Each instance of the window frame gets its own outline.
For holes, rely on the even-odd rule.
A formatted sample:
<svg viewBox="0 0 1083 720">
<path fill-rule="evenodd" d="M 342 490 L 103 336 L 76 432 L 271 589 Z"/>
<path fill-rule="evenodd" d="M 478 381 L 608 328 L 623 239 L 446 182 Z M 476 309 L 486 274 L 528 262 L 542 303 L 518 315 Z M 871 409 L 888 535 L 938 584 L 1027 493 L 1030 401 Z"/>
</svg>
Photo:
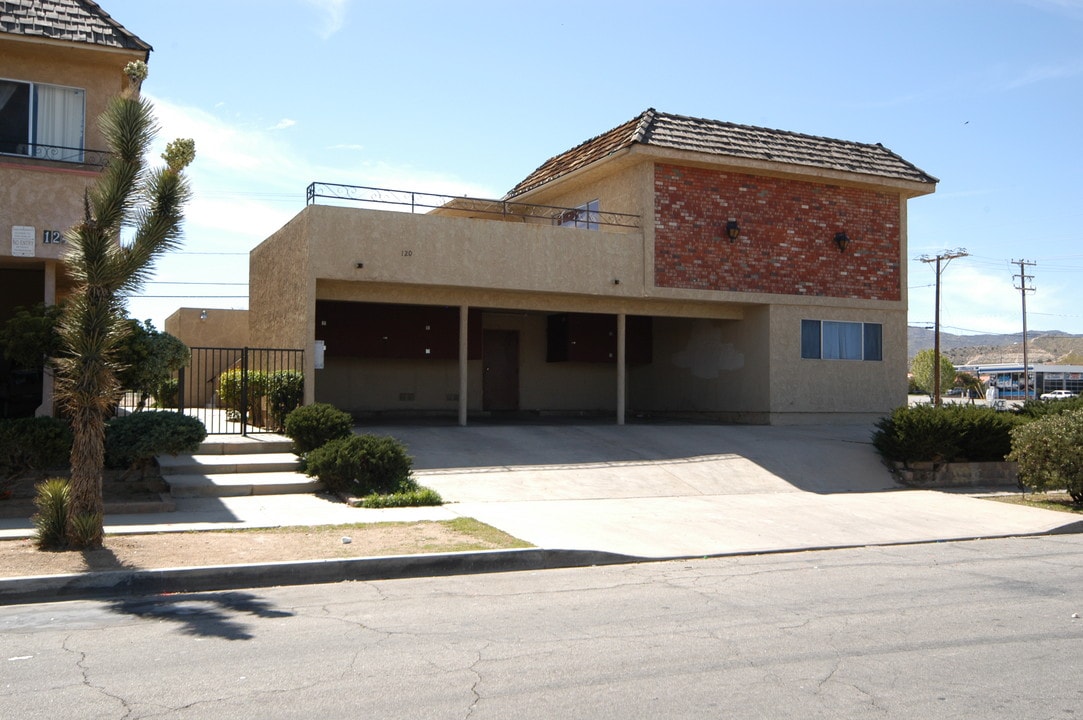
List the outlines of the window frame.
<svg viewBox="0 0 1083 720">
<path fill-rule="evenodd" d="M 27 94 L 26 106 L 27 115 L 20 131 L 25 127 L 25 137 L 21 139 L 4 139 L 4 144 L 11 146 L 11 150 L 0 150 L 0 154 L 27 157 L 65 162 L 84 163 L 86 147 L 86 88 L 50 83 L 43 83 L 10 78 L 0 78 L 3 83 L 25 87 Z M 71 137 L 70 144 L 59 145 L 42 141 L 44 136 L 58 132 Z M 63 102 L 57 102 L 46 97 L 47 93 L 56 93 L 56 98 L 62 98 L 64 92 L 70 92 L 78 96 L 77 102 L 70 106 Z M 58 123 L 54 122 L 58 116 L 45 108 L 64 106 L 68 111 L 67 116 Z M 45 112 L 49 112 L 49 118 L 41 116 Z"/>
<path fill-rule="evenodd" d="M 600 230 L 600 200 L 596 198 L 588 202 L 563 212 L 557 217 L 557 225 L 561 227 L 571 227 L 590 230 Z"/>
<path fill-rule="evenodd" d="M 800 337 L 801 347 L 800 351 L 802 360 L 813 360 L 875 362 L 883 362 L 883 324 L 870 322 L 802 319 Z M 825 333 L 825 326 L 829 326 L 830 333 Z M 859 335 L 853 337 L 856 330 L 860 330 Z M 827 335 L 829 342 L 824 342 Z"/>
</svg>

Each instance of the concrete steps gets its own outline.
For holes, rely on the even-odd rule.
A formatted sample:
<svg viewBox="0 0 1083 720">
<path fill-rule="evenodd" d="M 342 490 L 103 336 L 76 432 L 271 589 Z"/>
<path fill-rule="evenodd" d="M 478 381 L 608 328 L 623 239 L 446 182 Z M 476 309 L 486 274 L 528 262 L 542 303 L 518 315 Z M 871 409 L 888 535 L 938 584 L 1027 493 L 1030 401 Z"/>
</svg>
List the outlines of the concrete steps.
<svg viewBox="0 0 1083 720">
<path fill-rule="evenodd" d="M 217 436 L 203 443 L 197 453 L 174 456 L 160 456 L 158 460 L 163 479 L 170 486 L 170 495 L 175 498 L 208 497 L 230 497 L 254 495 L 313 493 L 321 488 L 319 482 L 298 472 L 298 458 L 291 452 L 292 442 L 287 438 L 275 435 L 244 436 Z"/>
</svg>

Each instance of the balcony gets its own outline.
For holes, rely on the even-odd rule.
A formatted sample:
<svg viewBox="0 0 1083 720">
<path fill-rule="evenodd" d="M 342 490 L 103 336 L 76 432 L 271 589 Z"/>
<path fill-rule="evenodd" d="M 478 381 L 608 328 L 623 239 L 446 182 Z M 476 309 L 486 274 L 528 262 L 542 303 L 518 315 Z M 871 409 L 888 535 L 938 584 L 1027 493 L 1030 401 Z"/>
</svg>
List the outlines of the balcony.
<svg viewBox="0 0 1083 720">
<path fill-rule="evenodd" d="M 637 231 L 640 227 L 640 215 L 600 211 L 596 209 L 576 208 L 531 204 L 505 200 L 484 199 L 381 188 L 314 182 L 307 187 L 306 205 L 320 204 L 341 205 L 400 212 L 537 224 L 595 230 L 605 229 L 611 232 Z"/>
<path fill-rule="evenodd" d="M 106 166 L 111 154 L 109 151 L 83 148 L 48 145 L 37 143 L 15 142 L 0 140 L 0 156 L 20 158 L 25 158 L 29 160 L 44 161 L 94 167 L 98 168 Z"/>
</svg>

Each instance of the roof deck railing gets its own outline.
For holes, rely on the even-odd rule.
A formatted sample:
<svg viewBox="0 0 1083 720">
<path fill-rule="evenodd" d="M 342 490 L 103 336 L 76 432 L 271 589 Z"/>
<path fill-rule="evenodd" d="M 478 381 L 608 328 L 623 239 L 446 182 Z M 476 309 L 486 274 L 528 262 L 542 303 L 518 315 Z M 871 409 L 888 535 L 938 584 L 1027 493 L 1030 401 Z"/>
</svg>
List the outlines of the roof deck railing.
<svg viewBox="0 0 1083 720">
<path fill-rule="evenodd" d="M 323 204 L 354 203 L 372 209 L 386 209 L 412 213 L 428 213 L 438 210 L 450 215 L 481 217 L 513 221 L 541 223 L 597 230 L 601 226 L 628 228 L 640 228 L 640 217 L 634 214 L 607 212 L 591 209 L 540 205 L 504 200 L 485 199 L 361 186 L 314 182 L 307 187 L 306 205 Z"/>
</svg>

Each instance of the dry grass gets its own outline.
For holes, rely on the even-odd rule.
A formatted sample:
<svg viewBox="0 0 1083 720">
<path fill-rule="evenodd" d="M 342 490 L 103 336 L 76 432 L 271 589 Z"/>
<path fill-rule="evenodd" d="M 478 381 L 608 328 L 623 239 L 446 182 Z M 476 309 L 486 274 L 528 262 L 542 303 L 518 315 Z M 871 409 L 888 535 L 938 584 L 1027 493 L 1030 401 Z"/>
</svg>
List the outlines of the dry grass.
<svg viewBox="0 0 1083 720">
<path fill-rule="evenodd" d="M 91 551 L 50 552 L 38 550 L 30 539 L 0 541 L 0 578 L 119 570 L 239 564 L 472 551 L 531 547 L 526 543 L 469 517 L 454 520 L 406 523 L 369 523 L 340 526 L 292 527 L 219 531 L 118 535 L 106 536 L 103 549 Z"/>
</svg>

